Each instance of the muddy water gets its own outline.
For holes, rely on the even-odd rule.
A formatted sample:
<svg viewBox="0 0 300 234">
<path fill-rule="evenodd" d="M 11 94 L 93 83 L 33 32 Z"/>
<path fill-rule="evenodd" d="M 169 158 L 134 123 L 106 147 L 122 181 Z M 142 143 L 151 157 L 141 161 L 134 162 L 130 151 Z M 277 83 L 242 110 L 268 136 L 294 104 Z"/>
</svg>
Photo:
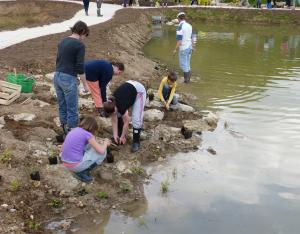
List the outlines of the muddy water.
<svg viewBox="0 0 300 234">
<path fill-rule="evenodd" d="M 215 132 L 203 134 L 203 144 L 198 152 L 186 154 L 179 154 L 158 165 L 151 165 L 147 170 L 154 175 L 152 181 L 144 187 L 148 203 L 134 208 L 130 216 L 114 211 L 105 222 L 104 233 L 181 233 L 229 234 L 278 233 L 293 234 L 299 233 L 300 199 L 300 89 L 300 34 L 298 28 L 276 27 L 257 27 L 226 25 L 200 25 L 193 25 L 198 38 L 192 60 L 193 80 L 189 85 L 179 85 L 181 91 L 190 92 L 198 97 L 196 104 L 202 111 L 218 111 L 220 115 L 220 122 Z M 145 49 L 147 56 L 177 68 L 177 58 L 171 57 L 175 42 L 174 37 L 175 27 L 165 27 L 154 31 L 153 38 Z M 168 181 L 169 192 L 164 195 L 160 192 L 161 181 Z M 217 155 L 213 155 L 206 151 L 209 146 L 217 150 Z"/>
</svg>

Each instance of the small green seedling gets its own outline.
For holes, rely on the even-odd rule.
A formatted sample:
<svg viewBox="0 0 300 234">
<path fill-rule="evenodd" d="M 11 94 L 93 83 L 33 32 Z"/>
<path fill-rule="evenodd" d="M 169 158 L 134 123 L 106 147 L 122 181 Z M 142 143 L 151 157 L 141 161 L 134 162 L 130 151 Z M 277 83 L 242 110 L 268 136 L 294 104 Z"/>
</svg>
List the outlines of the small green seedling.
<svg viewBox="0 0 300 234">
<path fill-rule="evenodd" d="M 132 168 L 132 172 L 137 175 L 143 175 L 144 173 L 144 169 L 141 167 L 136 166 Z"/>
<path fill-rule="evenodd" d="M 96 194 L 96 198 L 101 199 L 108 199 L 109 197 L 107 193 L 102 191 L 101 192 L 97 192 Z"/>
<path fill-rule="evenodd" d="M 61 201 L 58 199 L 52 199 L 48 204 L 50 207 L 55 208 L 59 208 L 61 205 Z"/>
<path fill-rule="evenodd" d="M 165 181 L 161 182 L 161 189 L 162 193 L 167 193 L 169 190 L 169 183 L 166 179 Z"/>
<path fill-rule="evenodd" d="M 121 190 L 123 193 L 127 193 L 131 191 L 131 189 L 129 185 L 125 183 L 120 185 Z"/>
<path fill-rule="evenodd" d="M 148 227 L 147 226 L 145 219 L 142 217 L 140 217 L 138 221 L 139 223 L 137 224 L 141 227 L 142 226 Z"/>
<path fill-rule="evenodd" d="M 9 149 L 5 149 L 0 155 L 0 162 L 6 162 L 11 160 L 12 155 L 12 151 Z"/>
<path fill-rule="evenodd" d="M 35 221 L 30 219 L 30 220 L 27 221 L 27 224 L 29 228 L 36 231 L 36 230 L 40 229 L 41 225 L 40 223 L 35 222 Z"/>
<path fill-rule="evenodd" d="M 17 190 L 19 186 L 17 179 L 13 179 L 11 182 L 11 187 L 12 185 L 13 190 Z"/>
</svg>

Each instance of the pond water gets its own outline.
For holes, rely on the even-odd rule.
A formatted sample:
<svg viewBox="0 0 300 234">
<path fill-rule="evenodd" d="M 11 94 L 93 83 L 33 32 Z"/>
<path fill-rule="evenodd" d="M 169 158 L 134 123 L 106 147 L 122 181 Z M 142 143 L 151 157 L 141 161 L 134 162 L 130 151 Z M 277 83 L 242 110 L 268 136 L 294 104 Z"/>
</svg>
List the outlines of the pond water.
<svg viewBox="0 0 300 234">
<path fill-rule="evenodd" d="M 103 233 L 169 233 L 176 234 L 189 233 L 220 234 L 275 233 L 294 234 L 299 233 L 300 227 L 299 219 L 300 215 L 300 52 L 300 37 L 299 28 L 291 27 L 257 27 L 242 25 L 223 25 L 193 24 L 193 28 L 198 38 L 192 58 L 192 81 L 189 85 L 179 84 L 179 91 L 189 92 L 198 97 L 195 105 L 203 112 L 218 111 L 220 119 L 217 129 L 213 132 L 203 133 L 203 142 L 198 152 L 175 155 L 159 165 L 152 165 L 147 169 L 154 176 L 145 189 L 147 204 L 140 205 L 129 218 L 117 212 L 110 214 Z M 149 57 L 173 67 L 178 67 L 177 56 L 173 58 L 172 53 L 175 43 L 175 26 L 155 26 L 152 39 L 145 47 L 145 52 Z M 162 181 L 168 181 L 169 192 L 163 195 L 160 190 Z M 217 151 L 217 155 L 212 155 L 205 150 L 210 146 Z"/>
</svg>

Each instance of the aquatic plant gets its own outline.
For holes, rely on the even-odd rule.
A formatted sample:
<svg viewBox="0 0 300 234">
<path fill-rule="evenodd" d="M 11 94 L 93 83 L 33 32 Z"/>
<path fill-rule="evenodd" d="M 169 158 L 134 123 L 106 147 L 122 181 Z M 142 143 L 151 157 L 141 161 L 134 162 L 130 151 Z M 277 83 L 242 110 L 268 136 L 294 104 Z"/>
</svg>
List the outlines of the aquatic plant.
<svg viewBox="0 0 300 234">
<path fill-rule="evenodd" d="M 12 151 L 9 149 L 5 149 L 0 155 L 0 162 L 6 162 L 11 160 L 12 155 Z"/>
<path fill-rule="evenodd" d="M 61 201 L 58 199 L 55 198 L 49 201 L 51 202 L 48 203 L 48 207 L 49 206 L 53 208 L 59 208 L 61 205 Z"/>
<path fill-rule="evenodd" d="M 166 181 L 162 181 L 161 184 L 161 189 L 162 193 L 167 193 L 169 190 L 169 184 L 168 180 L 164 180 Z"/>
</svg>

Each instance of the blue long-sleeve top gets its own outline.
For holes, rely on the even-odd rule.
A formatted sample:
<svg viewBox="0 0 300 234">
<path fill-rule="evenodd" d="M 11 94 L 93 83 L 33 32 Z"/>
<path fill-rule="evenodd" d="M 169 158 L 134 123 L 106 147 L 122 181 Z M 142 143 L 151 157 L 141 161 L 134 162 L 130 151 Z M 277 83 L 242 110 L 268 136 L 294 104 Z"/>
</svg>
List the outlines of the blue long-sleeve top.
<svg viewBox="0 0 300 234">
<path fill-rule="evenodd" d="M 106 92 L 106 87 L 108 83 L 109 83 L 113 76 L 113 67 L 111 63 L 111 62 L 104 60 L 90 60 L 92 61 L 87 61 L 85 64 L 85 68 L 86 80 L 94 82 L 98 80 L 101 91 L 102 101 L 105 102 L 107 101 Z"/>
</svg>

